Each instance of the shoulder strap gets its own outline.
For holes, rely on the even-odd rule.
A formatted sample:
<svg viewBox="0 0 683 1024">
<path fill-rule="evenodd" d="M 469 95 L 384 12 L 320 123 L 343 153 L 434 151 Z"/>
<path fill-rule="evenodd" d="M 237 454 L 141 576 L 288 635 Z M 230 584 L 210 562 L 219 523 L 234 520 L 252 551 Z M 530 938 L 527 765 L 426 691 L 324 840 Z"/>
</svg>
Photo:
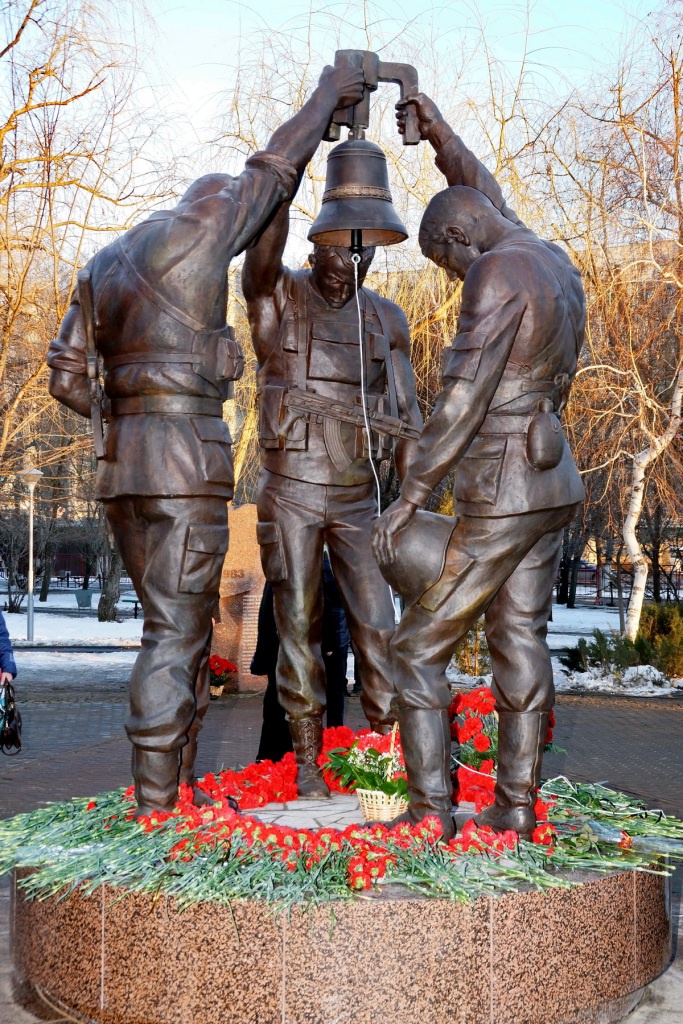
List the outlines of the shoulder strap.
<svg viewBox="0 0 683 1024">
<path fill-rule="evenodd" d="M 295 318 L 297 326 L 297 386 L 302 389 L 306 389 L 308 354 L 308 338 L 307 291 L 308 284 L 307 277 L 307 271 L 302 270 L 294 272 L 295 293 L 294 302 Z"/>
<path fill-rule="evenodd" d="M 134 265 L 123 245 L 121 237 L 114 244 L 116 254 L 131 279 L 137 286 L 146 298 L 159 309 L 177 322 L 194 332 L 207 330 L 205 325 L 177 307 L 153 287 Z"/>
<path fill-rule="evenodd" d="M 390 407 L 390 415 L 398 419 L 399 418 L 398 407 L 398 400 L 395 376 L 392 359 L 390 336 L 387 323 L 386 318 L 382 310 L 382 301 L 380 296 L 378 302 L 374 301 L 369 293 L 362 289 L 361 294 L 365 296 L 374 310 L 378 318 L 385 339 L 386 351 L 385 360 Z"/>
</svg>

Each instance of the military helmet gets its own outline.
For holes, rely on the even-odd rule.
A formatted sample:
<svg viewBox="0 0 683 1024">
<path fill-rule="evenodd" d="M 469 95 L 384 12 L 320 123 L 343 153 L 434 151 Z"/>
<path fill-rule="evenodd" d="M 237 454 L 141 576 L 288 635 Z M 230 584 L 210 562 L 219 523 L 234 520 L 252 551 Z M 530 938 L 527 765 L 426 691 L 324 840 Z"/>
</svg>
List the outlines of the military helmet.
<svg viewBox="0 0 683 1024">
<path fill-rule="evenodd" d="M 407 606 L 415 604 L 425 592 L 437 583 L 443 573 L 448 545 L 457 521 L 456 517 L 418 510 L 407 526 L 395 535 L 396 559 L 392 564 L 380 565 L 381 572 L 391 587 L 402 596 Z"/>
</svg>

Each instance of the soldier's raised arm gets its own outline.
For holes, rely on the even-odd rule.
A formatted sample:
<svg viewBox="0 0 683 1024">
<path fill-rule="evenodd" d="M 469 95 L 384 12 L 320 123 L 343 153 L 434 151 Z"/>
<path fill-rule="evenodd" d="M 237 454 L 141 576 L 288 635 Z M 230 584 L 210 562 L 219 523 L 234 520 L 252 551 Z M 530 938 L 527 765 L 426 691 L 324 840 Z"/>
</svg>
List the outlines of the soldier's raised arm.
<svg viewBox="0 0 683 1024">
<path fill-rule="evenodd" d="M 396 104 L 399 134 L 403 134 L 405 127 L 405 109 L 408 104 L 414 105 L 418 117 L 421 136 L 423 140 L 429 141 L 436 153 L 436 164 L 448 181 L 449 186 L 467 186 L 481 191 L 506 218 L 516 225 L 524 226 L 518 216 L 505 202 L 501 188 L 492 174 L 453 131 L 444 119 L 435 103 L 422 92 L 403 99 Z"/>
<path fill-rule="evenodd" d="M 281 204 L 273 218 L 256 242 L 247 251 L 242 272 L 242 287 L 247 306 L 247 312 L 252 339 L 259 362 L 266 358 L 266 350 L 278 337 L 279 322 L 282 311 L 278 298 L 283 290 L 277 288 L 284 271 L 282 258 L 289 231 L 289 201 Z"/>
<path fill-rule="evenodd" d="M 173 230 L 179 235 L 179 244 L 183 246 L 185 236 L 194 236 L 199 223 L 206 232 L 207 243 L 219 254 L 223 249 L 230 259 L 240 253 L 259 233 L 278 204 L 292 198 L 305 168 L 319 144 L 335 110 L 358 102 L 362 96 L 364 81 L 362 70 L 357 68 L 328 66 L 323 70 L 317 88 L 298 113 L 275 131 L 265 149 L 252 155 L 246 162 L 244 171 L 235 178 L 219 175 L 209 175 L 194 184 L 181 202 L 183 218 L 176 218 Z"/>
<path fill-rule="evenodd" d="M 267 145 L 265 152 L 276 154 L 293 164 L 300 176 L 318 146 L 335 110 L 340 107 L 352 106 L 362 98 L 364 83 L 362 69 L 341 66 L 326 66 L 323 70 L 317 87 L 309 99 L 295 116 L 276 130 Z"/>
<path fill-rule="evenodd" d="M 283 202 L 272 219 L 257 240 L 247 251 L 242 272 L 242 284 L 244 297 L 249 304 L 263 297 L 272 297 L 283 269 L 282 258 L 288 237 L 290 202 Z"/>
</svg>

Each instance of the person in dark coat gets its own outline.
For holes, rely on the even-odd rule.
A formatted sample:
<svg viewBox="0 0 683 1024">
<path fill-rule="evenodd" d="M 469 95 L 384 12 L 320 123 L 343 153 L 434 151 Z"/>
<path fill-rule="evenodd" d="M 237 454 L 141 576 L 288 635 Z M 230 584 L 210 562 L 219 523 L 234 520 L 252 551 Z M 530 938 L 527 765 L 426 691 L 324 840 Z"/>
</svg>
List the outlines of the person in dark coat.
<svg viewBox="0 0 683 1024">
<path fill-rule="evenodd" d="M 0 685 L 10 682 L 17 676 L 17 669 L 13 654 L 12 646 L 5 620 L 2 612 L 0 610 Z"/>
<path fill-rule="evenodd" d="M 323 602 L 322 641 L 321 645 L 326 677 L 326 697 L 327 701 L 326 722 L 328 728 L 343 725 L 345 700 L 347 691 L 347 679 L 346 674 L 350 636 L 340 592 L 335 579 L 327 552 L 325 552 L 323 560 Z"/>
<path fill-rule="evenodd" d="M 256 760 L 279 761 L 293 746 L 285 711 L 278 699 L 277 690 L 276 671 L 279 649 L 279 639 L 275 622 L 272 584 L 266 582 L 259 610 L 257 644 L 250 668 L 253 675 L 266 675 L 268 680 L 263 702 L 263 723 Z M 348 655 L 349 633 L 341 597 L 326 553 L 323 562 L 323 591 L 324 601 L 321 644 L 326 675 L 327 727 L 343 725 L 346 690 L 346 667 Z"/>
</svg>

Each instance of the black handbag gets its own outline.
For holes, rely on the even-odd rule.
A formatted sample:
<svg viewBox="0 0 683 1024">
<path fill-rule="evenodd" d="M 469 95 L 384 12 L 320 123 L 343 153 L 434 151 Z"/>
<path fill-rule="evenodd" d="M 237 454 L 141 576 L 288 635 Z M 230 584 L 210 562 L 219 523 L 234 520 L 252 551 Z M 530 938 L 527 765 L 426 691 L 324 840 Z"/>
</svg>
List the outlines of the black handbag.
<svg viewBox="0 0 683 1024">
<path fill-rule="evenodd" d="M 10 755 L 19 753 L 22 747 L 21 736 L 21 715 L 16 706 L 14 687 L 8 682 L 0 687 L 0 749 L 3 754 Z"/>
</svg>

